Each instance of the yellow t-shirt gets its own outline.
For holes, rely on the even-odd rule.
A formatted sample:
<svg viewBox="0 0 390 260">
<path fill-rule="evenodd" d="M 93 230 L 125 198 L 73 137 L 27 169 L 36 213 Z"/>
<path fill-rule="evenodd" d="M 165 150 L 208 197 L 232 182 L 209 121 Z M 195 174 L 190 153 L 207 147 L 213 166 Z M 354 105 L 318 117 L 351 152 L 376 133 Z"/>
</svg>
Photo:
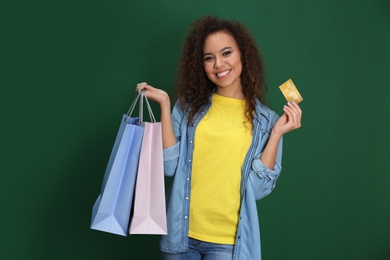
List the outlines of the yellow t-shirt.
<svg viewBox="0 0 390 260">
<path fill-rule="evenodd" d="M 212 105 L 207 113 L 198 125 L 195 133 L 191 189 L 190 213 L 189 236 L 196 239 L 209 242 L 227 244 L 234 244 L 239 215 L 240 201 L 240 189 L 242 166 L 246 155 L 252 141 L 252 137 L 250 124 L 246 122 L 244 113 L 245 109 L 245 101 L 221 96 L 215 93 L 212 97 Z"/>
</svg>

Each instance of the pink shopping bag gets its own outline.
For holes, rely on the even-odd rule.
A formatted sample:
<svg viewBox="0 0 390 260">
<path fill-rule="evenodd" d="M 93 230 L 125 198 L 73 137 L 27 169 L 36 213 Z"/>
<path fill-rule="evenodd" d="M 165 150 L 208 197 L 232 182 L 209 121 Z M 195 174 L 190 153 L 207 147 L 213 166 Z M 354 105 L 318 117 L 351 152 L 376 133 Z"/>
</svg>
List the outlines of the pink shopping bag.
<svg viewBox="0 0 390 260">
<path fill-rule="evenodd" d="M 162 143 L 161 123 L 157 122 L 149 123 L 144 121 L 144 134 L 141 147 L 141 152 L 139 161 L 138 172 L 135 191 L 134 211 L 129 230 L 129 234 L 167 234 L 166 211 L 165 191 L 164 182 Z"/>
</svg>

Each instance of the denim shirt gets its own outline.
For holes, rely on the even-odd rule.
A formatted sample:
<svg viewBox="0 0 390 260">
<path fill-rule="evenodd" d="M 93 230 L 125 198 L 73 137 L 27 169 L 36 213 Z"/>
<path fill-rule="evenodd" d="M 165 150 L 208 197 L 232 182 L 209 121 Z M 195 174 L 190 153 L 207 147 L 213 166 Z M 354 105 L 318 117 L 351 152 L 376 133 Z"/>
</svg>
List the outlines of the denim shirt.
<svg viewBox="0 0 390 260">
<path fill-rule="evenodd" d="M 278 118 L 276 113 L 256 100 L 256 109 L 253 124 L 253 134 L 251 144 L 242 167 L 242 177 L 240 189 L 241 201 L 239 219 L 236 235 L 233 259 L 242 259 L 246 260 L 261 259 L 260 236 L 260 231 L 256 201 L 268 195 L 274 188 L 281 171 L 282 147 L 282 139 L 279 143 L 275 165 L 273 171 L 262 164 L 260 157 L 267 143 L 274 125 Z M 211 98 L 209 103 L 195 116 L 192 125 L 188 121 L 188 113 L 175 105 L 172 112 L 173 125 L 177 143 L 171 147 L 164 149 L 164 164 L 165 176 L 174 176 L 172 184 L 167 195 L 167 218 L 168 234 L 162 237 L 160 241 L 160 250 L 169 253 L 185 252 L 188 248 L 188 238 L 192 163 L 194 148 L 194 136 L 197 125 L 208 111 L 211 106 Z"/>
</svg>

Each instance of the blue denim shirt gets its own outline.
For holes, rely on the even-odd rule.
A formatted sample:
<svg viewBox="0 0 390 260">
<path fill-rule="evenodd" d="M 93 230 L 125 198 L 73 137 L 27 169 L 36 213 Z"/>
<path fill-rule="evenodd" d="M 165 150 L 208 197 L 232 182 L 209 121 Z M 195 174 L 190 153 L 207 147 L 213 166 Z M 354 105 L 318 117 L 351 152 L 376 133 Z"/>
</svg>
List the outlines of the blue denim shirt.
<svg viewBox="0 0 390 260">
<path fill-rule="evenodd" d="M 277 154 L 276 163 L 273 170 L 271 170 L 261 163 L 260 157 L 268 141 L 273 126 L 278 119 L 278 115 L 267 107 L 256 100 L 256 110 L 253 122 L 253 133 L 252 142 L 245 159 L 242 169 L 242 177 L 240 189 L 241 197 L 241 203 L 239 221 L 237 229 L 233 259 L 242 259 L 246 260 L 261 259 L 260 236 L 260 231 L 256 201 L 268 195 L 274 188 L 281 171 L 282 145 L 282 140 L 280 141 Z M 167 196 L 167 216 L 168 234 L 162 237 L 160 243 L 160 249 L 165 252 L 172 253 L 185 252 L 188 248 L 188 237 L 192 164 L 192 160 L 194 149 L 194 138 L 196 127 L 200 121 L 207 112 L 211 105 L 211 100 L 194 118 L 193 123 L 189 125 L 187 112 L 180 109 L 176 103 L 173 109 L 172 114 L 173 126 L 177 141 L 175 145 L 164 150 L 164 168 L 166 176 L 174 176 L 173 181 Z"/>
</svg>

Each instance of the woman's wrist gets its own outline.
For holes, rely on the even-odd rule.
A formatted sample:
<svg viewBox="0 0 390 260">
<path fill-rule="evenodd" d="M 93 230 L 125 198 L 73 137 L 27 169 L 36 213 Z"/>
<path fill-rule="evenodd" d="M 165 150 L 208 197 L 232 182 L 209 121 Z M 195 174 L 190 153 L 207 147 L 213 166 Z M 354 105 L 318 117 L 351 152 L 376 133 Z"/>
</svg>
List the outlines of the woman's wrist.
<svg viewBox="0 0 390 260">
<path fill-rule="evenodd" d="M 160 104 L 160 108 L 162 112 L 163 111 L 166 110 L 170 112 L 171 106 L 170 100 L 168 96 L 162 100 Z"/>
<path fill-rule="evenodd" d="M 277 139 L 281 140 L 280 139 L 282 138 L 283 134 L 282 134 L 275 132 L 274 128 L 271 132 L 270 138 Z"/>
</svg>

